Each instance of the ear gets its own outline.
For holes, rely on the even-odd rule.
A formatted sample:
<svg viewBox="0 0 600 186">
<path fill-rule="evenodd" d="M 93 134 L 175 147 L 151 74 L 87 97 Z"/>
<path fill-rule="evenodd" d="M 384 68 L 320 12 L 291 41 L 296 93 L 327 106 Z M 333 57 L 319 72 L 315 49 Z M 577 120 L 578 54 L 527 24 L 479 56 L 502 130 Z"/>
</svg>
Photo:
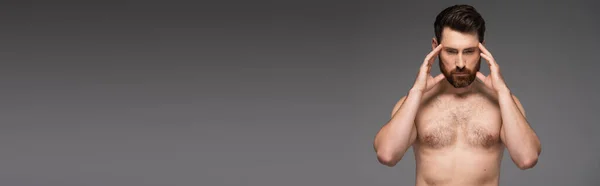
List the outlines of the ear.
<svg viewBox="0 0 600 186">
<path fill-rule="evenodd" d="M 482 45 L 485 45 L 485 40 L 483 40 L 482 43 Z"/>
<path fill-rule="evenodd" d="M 433 37 L 432 40 L 432 50 L 436 48 L 438 45 L 438 43 L 435 37 Z"/>
</svg>

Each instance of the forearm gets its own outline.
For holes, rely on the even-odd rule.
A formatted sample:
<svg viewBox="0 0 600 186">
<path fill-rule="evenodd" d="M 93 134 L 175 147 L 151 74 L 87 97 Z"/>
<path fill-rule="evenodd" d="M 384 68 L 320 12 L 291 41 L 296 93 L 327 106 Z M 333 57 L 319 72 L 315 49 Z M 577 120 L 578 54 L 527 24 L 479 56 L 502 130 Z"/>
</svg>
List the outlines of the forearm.
<svg viewBox="0 0 600 186">
<path fill-rule="evenodd" d="M 504 142 L 513 160 L 521 169 L 529 168 L 535 164 L 541 151 L 541 144 L 536 134 L 529 124 L 526 118 L 517 105 L 510 92 L 510 90 L 499 92 L 499 102 L 503 124 L 502 128 Z"/>
<path fill-rule="evenodd" d="M 423 93 L 415 90 L 411 90 L 400 107 L 386 125 L 383 126 L 376 136 L 374 145 L 378 156 L 386 165 L 393 166 L 402 158 L 404 154 L 414 141 L 414 137 L 416 137 L 416 130 L 414 122 L 421 99 Z"/>
</svg>

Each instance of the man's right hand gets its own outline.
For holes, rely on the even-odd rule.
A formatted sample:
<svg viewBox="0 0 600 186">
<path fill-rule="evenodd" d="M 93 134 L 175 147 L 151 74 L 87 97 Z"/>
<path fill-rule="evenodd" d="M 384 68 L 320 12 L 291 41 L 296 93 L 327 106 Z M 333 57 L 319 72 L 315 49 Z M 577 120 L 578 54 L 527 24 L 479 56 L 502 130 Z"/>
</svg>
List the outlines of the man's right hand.
<svg viewBox="0 0 600 186">
<path fill-rule="evenodd" d="M 427 92 L 429 90 L 443 79 L 444 79 L 444 75 L 440 74 L 435 77 L 433 77 L 430 73 L 431 67 L 439 53 L 441 51 L 442 45 L 440 44 L 432 51 L 427 55 L 423 62 L 421 66 L 415 82 L 413 86 L 412 90 L 417 91 L 421 93 Z"/>
</svg>

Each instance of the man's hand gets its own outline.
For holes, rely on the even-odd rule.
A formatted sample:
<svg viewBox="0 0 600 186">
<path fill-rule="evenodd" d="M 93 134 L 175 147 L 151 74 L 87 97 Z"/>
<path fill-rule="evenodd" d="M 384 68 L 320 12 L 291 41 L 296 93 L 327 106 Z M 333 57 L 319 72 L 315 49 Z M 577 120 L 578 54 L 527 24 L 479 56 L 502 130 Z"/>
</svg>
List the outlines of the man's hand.
<svg viewBox="0 0 600 186">
<path fill-rule="evenodd" d="M 435 77 L 433 77 L 430 73 L 431 67 L 436 58 L 439 54 L 440 51 L 442 47 L 441 43 L 432 51 L 427 55 L 423 62 L 421 66 L 415 82 L 413 86 L 413 90 L 420 91 L 418 92 L 423 93 L 429 90 L 436 84 L 440 82 L 444 78 L 443 74 L 440 74 Z"/>
<path fill-rule="evenodd" d="M 487 76 L 483 75 L 481 72 L 477 72 L 477 78 L 479 78 L 485 85 L 494 90 L 498 92 L 508 91 L 508 88 L 503 79 L 501 75 L 499 67 L 492 55 L 483 45 L 484 44 L 479 43 L 479 47 L 482 52 L 481 57 L 485 58 L 489 66 L 490 72 L 491 73 Z"/>
<path fill-rule="evenodd" d="M 498 65 L 489 51 L 479 42 L 479 47 L 482 52 L 480 55 L 485 58 L 490 68 L 490 75 L 486 76 L 479 72 L 477 72 L 477 76 L 486 86 L 491 88 L 498 93 L 498 101 L 500 108 L 502 120 L 502 124 L 500 133 L 500 137 L 502 141 L 506 146 L 513 162 L 522 170 L 528 169 L 533 167 L 537 164 L 538 158 L 541 152 L 541 144 L 539 138 L 526 119 L 524 110 L 519 100 L 515 96 L 511 94 L 501 75 Z"/>
<path fill-rule="evenodd" d="M 427 55 L 419 70 L 415 83 L 407 95 L 401 98 L 394 107 L 391 118 L 379 131 L 376 135 L 374 141 L 374 148 L 377 154 L 378 161 L 383 164 L 392 167 L 396 165 L 402 158 L 410 146 L 415 142 L 417 135 L 417 130 L 415 124 L 415 118 L 419 109 L 422 96 L 427 91 L 444 78 L 443 73 L 435 77 L 435 78 L 430 75 L 430 70 L 435 58 L 443 46 L 439 45 Z"/>
</svg>

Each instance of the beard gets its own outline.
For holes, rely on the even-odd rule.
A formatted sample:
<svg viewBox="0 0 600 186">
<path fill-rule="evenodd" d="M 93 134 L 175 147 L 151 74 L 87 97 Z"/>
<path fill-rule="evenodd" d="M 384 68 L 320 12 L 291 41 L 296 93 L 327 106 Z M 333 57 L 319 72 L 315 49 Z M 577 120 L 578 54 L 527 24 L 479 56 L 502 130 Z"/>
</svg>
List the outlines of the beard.
<svg viewBox="0 0 600 186">
<path fill-rule="evenodd" d="M 475 69 L 469 69 L 466 67 L 459 69 L 458 67 L 450 71 L 447 71 L 442 61 L 440 56 L 438 56 L 440 70 L 444 75 L 446 79 L 453 87 L 458 88 L 462 88 L 468 86 L 475 80 L 476 76 L 476 74 L 480 69 L 481 58 L 480 57 L 476 65 Z M 467 74 L 465 75 L 458 75 L 460 74 Z"/>
</svg>

